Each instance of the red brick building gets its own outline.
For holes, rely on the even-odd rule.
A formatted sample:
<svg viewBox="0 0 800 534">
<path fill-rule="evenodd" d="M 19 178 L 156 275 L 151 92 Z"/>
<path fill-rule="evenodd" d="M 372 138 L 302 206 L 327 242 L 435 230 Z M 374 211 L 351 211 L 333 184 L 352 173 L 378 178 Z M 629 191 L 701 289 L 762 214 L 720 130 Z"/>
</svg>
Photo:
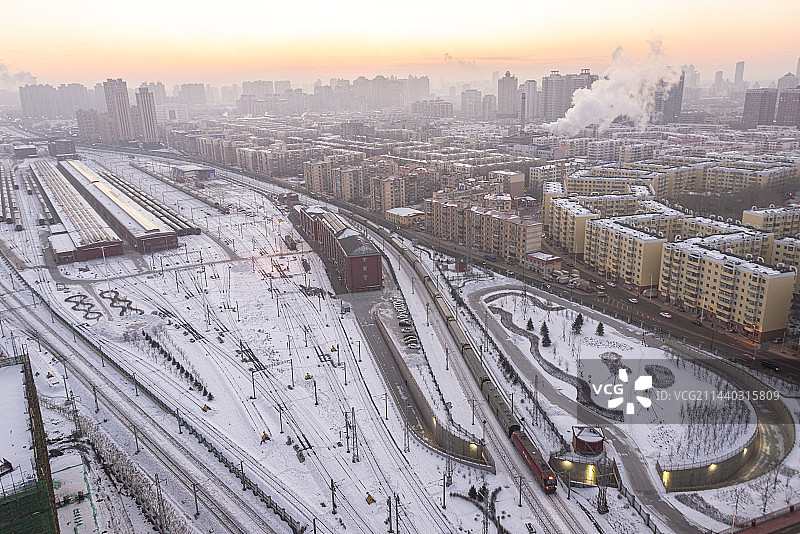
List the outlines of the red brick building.
<svg viewBox="0 0 800 534">
<path fill-rule="evenodd" d="M 342 217 L 317 206 L 308 207 L 297 204 L 292 212 L 297 224 L 311 241 L 317 244 L 317 249 L 325 258 L 333 263 L 338 278 L 350 292 L 381 289 L 382 285 L 382 255 L 368 239 L 348 225 Z"/>
</svg>

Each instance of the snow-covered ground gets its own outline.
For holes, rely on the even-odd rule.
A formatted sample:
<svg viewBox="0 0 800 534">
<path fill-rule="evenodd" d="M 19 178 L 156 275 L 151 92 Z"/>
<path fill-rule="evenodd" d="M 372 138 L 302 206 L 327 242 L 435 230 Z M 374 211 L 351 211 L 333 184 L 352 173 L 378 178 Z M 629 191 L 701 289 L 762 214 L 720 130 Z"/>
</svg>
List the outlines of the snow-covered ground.
<svg viewBox="0 0 800 534">
<path fill-rule="evenodd" d="M 95 153 L 90 156 L 133 184 L 193 219 L 203 230 L 203 235 L 181 237 L 179 249 L 144 255 L 126 249 L 126 255 L 47 268 L 39 246 L 44 229 L 31 226 L 27 241 L 4 227 L 0 237 L 14 256 L 27 266 L 21 273 L 61 315 L 71 318 L 74 329 L 97 341 L 113 358 L 234 459 L 242 458 L 251 477 L 293 509 L 310 509 L 323 532 L 376 532 L 385 529 L 386 498 L 399 495 L 401 523 L 434 532 L 479 531 L 478 509 L 468 501 L 449 497 L 446 511 L 439 507 L 444 459 L 413 442 L 410 453 L 402 453 L 404 427 L 390 396 L 390 419 L 383 419 L 384 382 L 352 313 L 341 314 L 341 301 L 330 296 L 331 288 L 322 262 L 292 227 L 284 212 L 265 198 L 218 179 L 207 187 L 240 209 L 227 216 L 129 166 L 129 158 Z M 472 428 L 470 405 L 454 377 L 439 379 L 447 366 L 440 341 L 423 319 L 425 307 L 414 298 L 408 299 L 431 368 L 420 361 L 415 371 L 436 409 L 445 412 L 444 402 L 452 402 L 454 420 L 468 430 Z M 45 350 L 34 349 L 39 335 L 44 343 L 50 334 L 6 322 L 4 326 L 14 329 L 30 350 L 43 396 L 64 395 L 63 372 Z M 515 484 L 509 478 L 490 476 L 485 479 L 490 488 L 501 487 L 497 508 L 505 510 L 503 524 L 515 532 L 534 519 L 529 509 L 517 510 Z M 471 487 L 483 484 L 483 473 L 456 464 L 449 491 L 467 494 Z M 103 409 L 95 416 L 92 393 L 70 380 L 80 411 L 88 417 L 104 417 Z M 130 454 L 134 445 L 128 430 L 101 419 L 102 428 Z M 30 301 L 28 307 L 68 340 L 72 332 L 51 318 L 45 308 Z M 188 515 L 193 514 L 193 501 L 185 499 L 186 489 L 176 486 L 165 490 Z M 345 425 L 355 411 L 361 461 L 353 463 L 351 428 Z M 134 388 L 107 365 L 98 369 L 134 396 Z M 330 480 L 334 480 L 340 514 L 330 515 Z M 298 251 L 287 251 L 281 237 L 291 232 L 299 244 Z M 306 294 L 301 286 L 320 288 L 323 296 Z M 377 500 L 371 505 L 365 501 L 368 493 Z M 159 411 L 148 403 L 142 404 L 157 415 Z M 433 375 L 443 391 L 437 394 Z M 4 283 L 12 281 L 4 271 Z"/>
<path fill-rule="evenodd" d="M 593 384 L 616 384 L 619 369 L 627 369 L 632 376 L 647 374 L 653 376 L 653 388 L 648 391 L 652 405 L 649 409 L 636 405 L 637 422 L 633 423 L 622 422 L 617 425 L 632 439 L 654 467 L 656 459 L 667 465 L 709 461 L 720 457 L 745 445 L 755 431 L 755 413 L 751 405 L 745 401 L 725 402 L 717 406 L 685 400 L 680 405 L 680 421 L 674 421 L 676 407 L 672 401 L 659 401 L 653 394 L 679 384 L 682 391 L 706 391 L 711 383 L 719 391 L 730 390 L 723 379 L 707 374 L 703 369 L 660 349 L 648 346 L 604 322 L 602 335 L 598 334 L 599 322 L 586 317 L 579 332 L 572 330 L 580 311 L 556 305 L 552 302 L 521 291 L 503 292 L 485 296 L 484 303 L 510 312 L 517 327 L 526 328 L 530 319 L 535 333 L 541 333 L 541 325 L 547 325 L 552 344 L 548 347 L 539 346 L 539 355 L 569 375 L 577 375 Z M 561 390 L 568 398 L 576 398 L 576 387 L 554 375 L 555 380 L 561 383 Z M 531 345 L 527 338 L 508 330 L 509 335 L 522 348 Z M 544 373 L 549 369 L 539 365 Z M 600 360 L 604 366 L 595 365 Z"/>
</svg>

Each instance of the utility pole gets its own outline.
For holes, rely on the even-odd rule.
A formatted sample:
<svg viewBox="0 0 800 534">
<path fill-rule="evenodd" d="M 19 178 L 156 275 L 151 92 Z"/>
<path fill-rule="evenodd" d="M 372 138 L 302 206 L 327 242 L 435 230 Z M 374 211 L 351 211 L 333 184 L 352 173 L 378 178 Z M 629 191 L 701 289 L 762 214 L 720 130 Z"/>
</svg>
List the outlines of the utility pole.
<svg viewBox="0 0 800 534">
<path fill-rule="evenodd" d="M 446 351 L 446 370 L 449 370 L 449 347 L 445 347 Z"/>
<path fill-rule="evenodd" d="M 442 486 L 442 508 L 446 510 L 446 480 L 447 476 L 446 473 L 443 473 Z"/>
<path fill-rule="evenodd" d="M 353 463 L 360 462 L 358 441 L 357 432 L 357 428 L 355 408 L 352 406 L 352 423 L 353 445 Z"/>
<path fill-rule="evenodd" d="M 350 431 L 349 414 L 346 410 L 344 413 L 345 419 L 345 427 L 346 447 L 346 453 L 350 454 Z"/>
<path fill-rule="evenodd" d="M 395 528 L 396 534 L 400 534 L 399 525 L 399 497 L 396 493 L 395 496 Z"/>
<path fill-rule="evenodd" d="M 133 427 L 136 450 L 135 454 L 139 454 L 140 450 L 139 448 L 138 435 L 138 430 L 136 426 Z"/>
<path fill-rule="evenodd" d="M 193 489 L 194 499 L 196 510 L 194 517 L 197 518 L 199 517 L 199 507 L 197 493 L 197 483 L 193 483 Z"/>
<path fill-rule="evenodd" d="M 387 499 L 388 511 L 389 512 L 388 519 L 388 531 L 389 533 L 393 533 L 392 524 L 392 498 L 390 495 Z"/>
<path fill-rule="evenodd" d="M 518 507 L 522 507 L 522 500 L 523 484 L 523 480 L 521 475 L 519 478 L 519 498 Z"/>
<path fill-rule="evenodd" d="M 159 531 L 163 532 L 164 522 L 164 508 L 163 495 L 161 489 L 158 473 L 155 474 L 156 494 L 157 498 L 158 516 L 157 525 Z"/>
<path fill-rule="evenodd" d="M 331 486 L 330 484 L 332 503 L 332 514 L 336 514 L 337 513 L 335 497 L 335 484 L 333 478 L 331 478 Z"/>
<path fill-rule="evenodd" d="M 319 402 L 318 404 L 317 385 L 316 380 L 313 381 L 314 390 L 315 402 L 315 406 L 318 406 Z"/>
<path fill-rule="evenodd" d="M 408 424 L 407 411 L 404 418 L 405 422 L 404 443 L 404 451 L 406 452 L 410 452 L 409 426 Z"/>
<path fill-rule="evenodd" d="M 93 394 L 96 408 L 95 413 L 97 413 L 99 412 L 99 408 L 97 396 L 96 386 L 93 383 L 92 388 Z"/>
</svg>

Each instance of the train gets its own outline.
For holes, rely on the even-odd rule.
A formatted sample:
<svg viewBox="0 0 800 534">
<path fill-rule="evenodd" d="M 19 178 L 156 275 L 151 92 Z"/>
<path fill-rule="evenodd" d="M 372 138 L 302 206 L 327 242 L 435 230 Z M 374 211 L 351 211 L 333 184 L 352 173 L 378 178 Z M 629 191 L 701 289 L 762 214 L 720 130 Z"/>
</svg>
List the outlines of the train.
<svg viewBox="0 0 800 534">
<path fill-rule="evenodd" d="M 297 243 L 294 239 L 290 234 L 286 234 L 283 239 L 288 249 L 288 250 L 293 251 L 297 250 Z"/>
<path fill-rule="evenodd" d="M 487 373 L 482 360 L 482 354 L 478 354 L 454 316 L 450 307 L 432 279 L 414 253 L 400 240 L 386 229 L 359 215 L 340 209 L 342 214 L 375 232 L 397 249 L 412 266 L 422 281 L 457 345 L 460 353 L 469 370 L 479 387 L 493 413 L 500 423 L 506 434 L 531 470 L 544 493 L 554 493 L 557 488 L 557 477 L 541 453 L 524 432 L 519 421 L 513 413 L 509 405 Z"/>
<path fill-rule="evenodd" d="M 546 494 L 555 493 L 557 488 L 557 482 L 555 474 L 536 447 L 524 431 L 517 431 L 512 434 L 511 439 L 516 448 L 531 469 Z"/>
</svg>

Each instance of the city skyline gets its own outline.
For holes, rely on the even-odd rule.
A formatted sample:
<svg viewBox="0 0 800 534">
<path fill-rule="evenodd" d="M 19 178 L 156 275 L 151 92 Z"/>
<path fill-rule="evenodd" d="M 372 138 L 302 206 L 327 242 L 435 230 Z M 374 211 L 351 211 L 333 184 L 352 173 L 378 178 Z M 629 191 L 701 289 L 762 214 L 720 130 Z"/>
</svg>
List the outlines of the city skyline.
<svg viewBox="0 0 800 534">
<path fill-rule="evenodd" d="M 627 1 L 605 4 L 578 2 L 569 10 L 510 2 L 475 17 L 482 5 L 471 1 L 455 9 L 416 2 L 378 9 L 359 1 L 336 5 L 314 2 L 302 10 L 286 6 L 248 2 L 227 6 L 223 15 L 206 4 L 157 4 L 149 0 L 139 3 L 136 10 L 115 12 L 92 0 L 69 5 L 45 3 L 49 14 L 46 20 L 33 19 L 22 4 L 8 6 L 9 19 L 18 21 L 0 36 L 0 46 L 5 52 L 0 59 L 10 73 L 29 72 L 40 84 L 73 81 L 88 84 L 114 76 L 134 81 L 159 79 L 170 85 L 193 80 L 224 85 L 250 79 L 290 79 L 299 85 L 333 77 L 428 74 L 433 82 L 483 80 L 496 70 L 510 70 L 522 80 L 540 78 L 551 70 L 576 71 L 584 67 L 600 73 L 608 66 L 612 52 L 619 46 L 637 57 L 647 52 L 648 41 L 662 40 L 665 60 L 674 65 L 695 64 L 704 82 L 712 80 L 714 71 L 721 70 L 732 80 L 736 61 L 745 60 L 744 79 L 752 81 L 772 80 L 787 72 L 793 72 L 800 51 L 793 32 L 793 21 L 800 17 L 800 5 L 789 0 L 775 0 L 756 11 L 747 11 L 744 2 L 705 2 L 701 5 L 684 1 L 669 5 L 669 9 Z"/>
</svg>

